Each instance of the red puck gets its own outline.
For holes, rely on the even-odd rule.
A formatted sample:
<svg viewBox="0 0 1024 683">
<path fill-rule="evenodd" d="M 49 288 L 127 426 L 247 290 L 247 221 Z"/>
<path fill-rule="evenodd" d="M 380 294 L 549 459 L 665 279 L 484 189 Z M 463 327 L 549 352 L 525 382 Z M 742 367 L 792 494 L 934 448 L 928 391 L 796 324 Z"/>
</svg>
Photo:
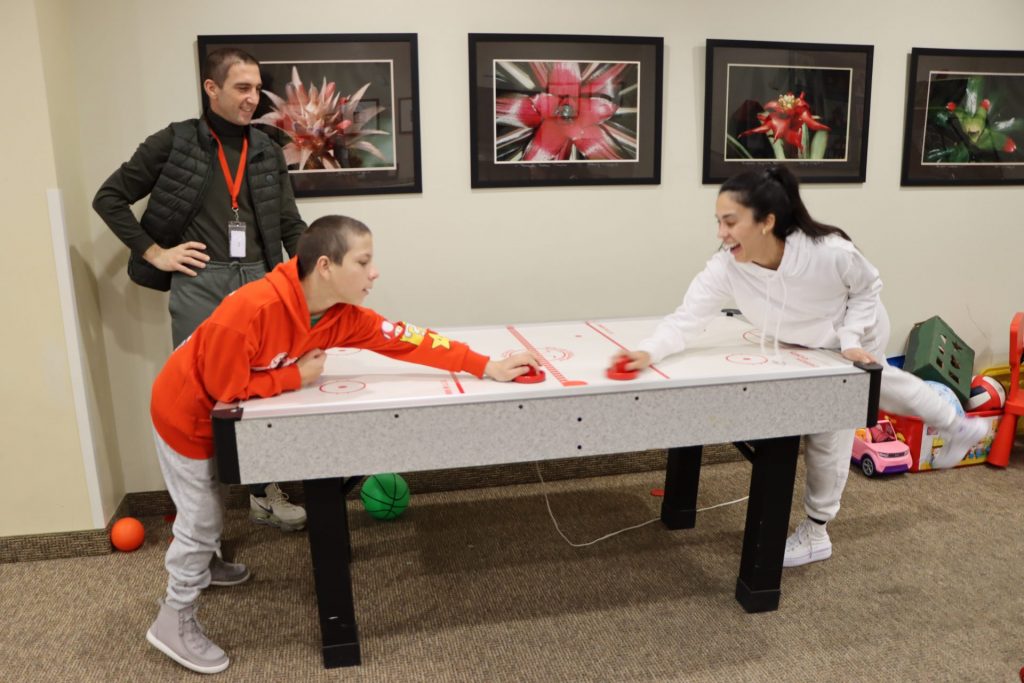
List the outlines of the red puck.
<svg viewBox="0 0 1024 683">
<path fill-rule="evenodd" d="M 638 374 L 638 370 L 626 370 L 626 365 L 631 361 L 625 357 L 621 357 L 610 367 L 606 371 L 607 377 L 614 380 L 633 380 Z"/>
<path fill-rule="evenodd" d="M 546 378 L 546 374 L 543 370 L 529 366 L 528 372 L 514 378 L 514 381 L 520 383 L 538 383 L 543 382 Z"/>
</svg>

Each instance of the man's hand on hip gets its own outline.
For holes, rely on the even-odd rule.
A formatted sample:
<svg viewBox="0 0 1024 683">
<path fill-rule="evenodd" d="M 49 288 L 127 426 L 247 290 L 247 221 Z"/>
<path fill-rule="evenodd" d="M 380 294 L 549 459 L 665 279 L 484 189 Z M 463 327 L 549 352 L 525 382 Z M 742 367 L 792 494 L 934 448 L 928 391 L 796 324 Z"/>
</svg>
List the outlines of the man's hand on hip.
<svg viewBox="0 0 1024 683">
<path fill-rule="evenodd" d="M 190 241 L 178 245 L 172 248 L 164 249 L 155 243 L 143 253 L 143 258 L 152 265 L 162 271 L 171 272 L 179 271 L 194 277 L 198 274 L 191 268 L 205 268 L 205 263 L 211 259 L 205 252 L 206 247 L 202 242 Z"/>
</svg>

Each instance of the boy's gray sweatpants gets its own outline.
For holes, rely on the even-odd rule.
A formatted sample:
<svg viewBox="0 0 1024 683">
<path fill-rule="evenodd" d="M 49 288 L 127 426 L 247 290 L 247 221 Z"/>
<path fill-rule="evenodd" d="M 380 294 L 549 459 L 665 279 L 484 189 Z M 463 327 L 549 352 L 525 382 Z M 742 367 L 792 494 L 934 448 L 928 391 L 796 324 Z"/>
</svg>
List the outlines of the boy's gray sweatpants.
<svg viewBox="0 0 1024 683">
<path fill-rule="evenodd" d="M 172 449 L 154 429 L 154 436 L 160 467 L 169 492 L 176 507 L 176 516 L 173 526 L 173 538 L 165 557 L 165 566 L 169 575 L 165 601 L 172 609 L 181 609 L 194 603 L 202 590 L 210 584 L 210 564 L 214 554 L 219 551 L 224 518 L 223 501 L 213 458 L 201 460 L 186 457 Z"/>
</svg>

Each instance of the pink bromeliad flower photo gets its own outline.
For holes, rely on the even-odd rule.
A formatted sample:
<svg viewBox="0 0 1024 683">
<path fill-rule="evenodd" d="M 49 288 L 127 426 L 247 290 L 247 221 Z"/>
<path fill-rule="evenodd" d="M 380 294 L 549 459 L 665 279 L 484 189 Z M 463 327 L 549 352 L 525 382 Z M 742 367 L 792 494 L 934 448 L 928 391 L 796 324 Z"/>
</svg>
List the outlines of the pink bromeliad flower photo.
<svg viewBox="0 0 1024 683">
<path fill-rule="evenodd" d="M 640 62 L 562 61 L 526 61 L 494 60 L 494 164 L 503 164 L 616 162 L 635 163 L 639 161 Z"/>
<path fill-rule="evenodd" d="M 252 123 L 264 126 L 282 145 L 286 161 L 292 173 L 391 170 L 395 168 L 393 121 L 392 66 L 389 61 L 278 63 L 264 61 L 261 65 L 261 73 L 264 80 L 263 101 L 257 113 L 263 113 Z"/>
</svg>

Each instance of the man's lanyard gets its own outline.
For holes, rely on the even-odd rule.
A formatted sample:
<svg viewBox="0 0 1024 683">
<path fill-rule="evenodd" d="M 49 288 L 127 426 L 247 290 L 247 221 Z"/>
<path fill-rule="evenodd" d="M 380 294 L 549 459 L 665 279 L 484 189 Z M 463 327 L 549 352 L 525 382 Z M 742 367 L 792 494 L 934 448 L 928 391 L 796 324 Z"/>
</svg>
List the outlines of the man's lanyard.
<svg viewBox="0 0 1024 683">
<path fill-rule="evenodd" d="M 211 129 L 210 131 L 218 145 L 218 154 L 221 168 L 231 199 L 235 220 L 239 221 L 238 198 L 245 169 L 248 143 L 247 137 L 243 137 L 243 143 L 237 173 L 233 178 L 227 162 L 222 143 L 216 133 Z"/>
</svg>

